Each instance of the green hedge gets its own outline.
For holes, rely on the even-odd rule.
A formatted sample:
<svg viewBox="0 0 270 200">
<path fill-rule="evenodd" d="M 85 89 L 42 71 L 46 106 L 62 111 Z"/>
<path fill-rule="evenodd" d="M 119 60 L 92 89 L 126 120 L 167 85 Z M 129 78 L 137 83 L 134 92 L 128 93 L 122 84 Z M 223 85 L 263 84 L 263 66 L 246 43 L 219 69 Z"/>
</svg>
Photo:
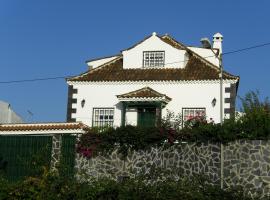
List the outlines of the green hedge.
<svg viewBox="0 0 270 200">
<path fill-rule="evenodd" d="M 105 199 L 116 200 L 138 200 L 142 199 L 149 200 L 156 200 L 160 199 L 173 200 L 177 199 L 184 200 L 247 200 L 252 198 L 245 196 L 241 188 L 230 189 L 228 190 L 223 190 L 216 186 L 209 184 L 202 179 L 198 178 L 190 179 L 180 179 L 179 181 L 171 180 L 163 181 L 153 184 L 146 184 L 144 180 L 140 178 L 132 179 L 126 179 L 120 182 L 118 182 L 108 179 L 93 180 L 91 183 L 80 183 L 72 179 L 60 177 L 56 175 L 48 174 L 38 178 L 32 178 L 30 177 L 22 181 L 12 184 L 4 180 L 0 180 L 0 200 L 25 200 L 23 199 L 32 200 L 53 200 L 57 199 L 66 200 L 94 200 L 98 199 L 101 200 Z"/>
</svg>

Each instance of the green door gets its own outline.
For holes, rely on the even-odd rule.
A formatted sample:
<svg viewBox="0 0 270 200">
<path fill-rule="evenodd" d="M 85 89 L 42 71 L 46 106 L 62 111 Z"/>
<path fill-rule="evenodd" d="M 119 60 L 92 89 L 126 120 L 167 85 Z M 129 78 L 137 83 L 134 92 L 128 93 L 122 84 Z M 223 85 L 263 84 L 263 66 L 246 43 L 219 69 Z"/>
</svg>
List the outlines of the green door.
<svg viewBox="0 0 270 200">
<path fill-rule="evenodd" d="M 147 127 L 154 127 L 156 123 L 156 109 L 154 108 L 138 108 L 138 126 Z"/>
</svg>

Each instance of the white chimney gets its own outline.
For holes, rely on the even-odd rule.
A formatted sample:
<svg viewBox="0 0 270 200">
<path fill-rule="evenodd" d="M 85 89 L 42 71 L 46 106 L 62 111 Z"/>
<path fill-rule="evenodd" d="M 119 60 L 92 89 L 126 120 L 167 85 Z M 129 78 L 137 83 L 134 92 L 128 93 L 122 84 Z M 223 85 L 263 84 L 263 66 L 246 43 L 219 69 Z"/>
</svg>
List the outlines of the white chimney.
<svg viewBox="0 0 270 200">
<path fill-rule="evenodd" d="M 213 47 L 214 49 L 218 49 L 219 50 L 219 54 L 218 54 L 219 56 L 219 58 L 222 53 L 222 45 L 223 37 L 220 33 L 216 33 L 215 35 L 214 33 L 213 40 Z"/>
</svg>

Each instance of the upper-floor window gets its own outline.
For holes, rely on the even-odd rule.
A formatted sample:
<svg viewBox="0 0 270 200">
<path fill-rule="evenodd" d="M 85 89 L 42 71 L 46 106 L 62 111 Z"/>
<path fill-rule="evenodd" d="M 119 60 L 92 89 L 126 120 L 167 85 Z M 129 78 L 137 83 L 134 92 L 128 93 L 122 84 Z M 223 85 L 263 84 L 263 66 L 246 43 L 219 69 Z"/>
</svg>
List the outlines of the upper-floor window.
<svg viewBox="0 0 270 200">
<path fill-rule="evenodd" d="M 165 56 L 165 52 L 163 51 L 144 51 L 143 54 L 143 67 L 162 67 L 164 66 Z"/>
</svg>

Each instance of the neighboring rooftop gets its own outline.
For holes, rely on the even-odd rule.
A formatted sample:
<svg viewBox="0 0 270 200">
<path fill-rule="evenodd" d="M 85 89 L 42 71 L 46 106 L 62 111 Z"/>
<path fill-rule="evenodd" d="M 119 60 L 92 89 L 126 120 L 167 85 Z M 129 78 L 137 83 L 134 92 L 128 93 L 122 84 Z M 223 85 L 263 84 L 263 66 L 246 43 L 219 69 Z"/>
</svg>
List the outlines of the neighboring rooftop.
<svg viewBox="0 0 270 200">
<path fill-rule="evenodd" d="M 0 134 L 13 134 L 11 133 L 18 134 L 23 134 L 21 133 L 27 134 L 50 133 L 83 133 L 85 129 L 89 127 L 79 122 L 70 123 L 60 122 L 58 123 L 31 123 L 11 124 L 0 124 Z"/>
<path fill-rule="evenodd" d="M 10 104 L 6 102 L 2 101 L 0 101 L 0 124 L 3 123 L 3 124 L 12 123 L 23 123 L 23 121 L 21 117 L 13 111 Z"/>
</svg>

